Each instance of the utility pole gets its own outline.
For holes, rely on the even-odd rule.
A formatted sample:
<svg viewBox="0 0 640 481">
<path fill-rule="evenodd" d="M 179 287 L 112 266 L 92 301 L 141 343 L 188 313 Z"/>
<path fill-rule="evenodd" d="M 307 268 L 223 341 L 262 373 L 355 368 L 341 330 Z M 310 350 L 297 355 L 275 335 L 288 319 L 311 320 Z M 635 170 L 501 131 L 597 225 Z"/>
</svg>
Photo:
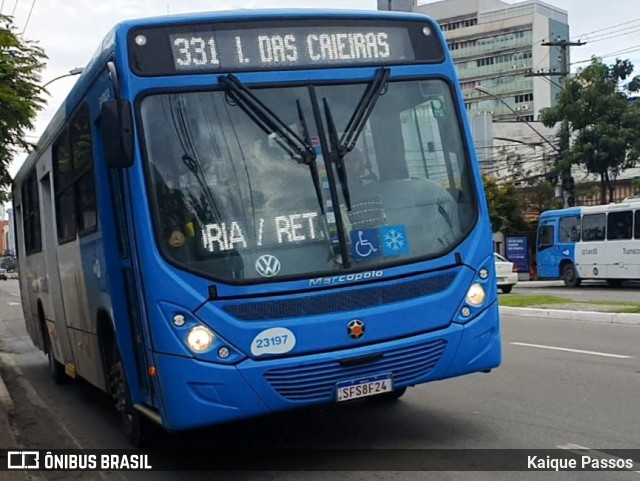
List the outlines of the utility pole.
<svg viewBox="0 0 640 481">
<path fill-rule="evenodd" d="M 574 190 L 575 182 L 571 172 L 571 166 L 564 163 L 566 155 L 570 148 L 570 135 L 568 121 L 564 119 L 561 124 L 559 135 L 559 151 L 556 160 L 556 170 L 559 171 L 560 177 L 558 186 L 560 191 L 560 195 L 564 208 L 573 206 L 575 202 L 575 194 Z M 570 74 L 568 55 L 569 47 L 586 45 L 586 42 L 574 42 L 558 38 L 554 41 L 544 42 L 540 45 L 550 47 L 560 47 L 560 72 L 530 72 L 528 76 L 560 77 L 561 83 L 561 88 L 565 87 Z"/>
</svg>

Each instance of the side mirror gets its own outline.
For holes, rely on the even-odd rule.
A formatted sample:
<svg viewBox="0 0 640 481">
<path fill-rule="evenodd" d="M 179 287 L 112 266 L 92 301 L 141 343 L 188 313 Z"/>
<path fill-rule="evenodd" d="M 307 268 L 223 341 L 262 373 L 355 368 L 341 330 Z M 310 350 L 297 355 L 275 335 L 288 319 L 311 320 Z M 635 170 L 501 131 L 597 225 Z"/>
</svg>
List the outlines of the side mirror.
<svg viewBox="0 0 640 481">
<path fill-rule="evenodd" d="M 132 110 L 131 105 L 127 100 L 111 99 L 103 103 L 101 109 L 100 126 L 106 163 L 109 168 L 126 168 L 131 167 L 134 163 L 134 148 L 133 125 Z"/>
</svg>

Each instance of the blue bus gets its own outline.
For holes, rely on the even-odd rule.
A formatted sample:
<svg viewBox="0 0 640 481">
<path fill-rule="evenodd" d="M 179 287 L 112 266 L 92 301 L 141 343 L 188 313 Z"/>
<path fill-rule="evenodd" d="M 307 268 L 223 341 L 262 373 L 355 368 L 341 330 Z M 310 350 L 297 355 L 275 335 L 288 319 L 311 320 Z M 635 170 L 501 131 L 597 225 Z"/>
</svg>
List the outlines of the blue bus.
<svg viewBox="0 0 640 481">
<path fill-rule="evenodd" d="M 640 198 L 626 198 L 622 203 L 596 206 L 580 207 L 546 211 L 541 214 L 539 221 L 537 247 L 537 263 L 538 277 L 542 279 L 561 279 L 567 287 L 578 287 L 583 280 L 604 280 L 612 287 L 619 287 L 626 280 L 640 280 Z"/>
<path fill-rule="evenodd" d="M 408 386 L 496 368 L 501 360 L 497 294 L 489 218 L 479 169 L 454 68 L 441 31 L 433 20 L 421 14 L 353 11 L 278 10 L 219 12 L 128 21 L 117 25 L 105 39 L 16 177 L 13 189 L 22 299 L 29 336 L 47 355 L 55 382 L 79 376 L 112 395 L 131 442 L 142 443 L 148 421 L 179 431 L 311 405 L 371 397 L 379 400 L 400 398 Z"/>
</svg>

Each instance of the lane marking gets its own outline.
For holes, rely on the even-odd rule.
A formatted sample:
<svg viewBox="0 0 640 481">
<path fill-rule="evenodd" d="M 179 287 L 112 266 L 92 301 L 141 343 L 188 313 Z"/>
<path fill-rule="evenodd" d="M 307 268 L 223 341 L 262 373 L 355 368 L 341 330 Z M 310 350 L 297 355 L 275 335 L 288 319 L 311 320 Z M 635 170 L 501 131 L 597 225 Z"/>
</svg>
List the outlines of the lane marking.
<svg viewBox="0 0 640 481">
<path fill-rule="evenodd" d="M 5 303 L 11 306 L 14 306 L 19 305 L 22 303 L 16 302 L 8 301 Z"/>
<path fill-rule="evenodd" d="M 557 445 L 556 447 L 560 449 L 567 450 L 579 454 L 584 455 L 588 455 L 592 458 L 596 457 L 602 459 L 610 459 L 617 460 L 622 458 L 600 451 L 576 444 L 572 443 L 568 443 L 563 445 Z M 634 461 L 634 465 L 633 469 L 640 467 L 640 463 Z M 640 470 L 632 471 L 635 473 L 640 474 Z"/>
<path fill-rule="evenodd" d="M 562 351 L 582 354 L 586 354 L 604 357 L 608 357 L 622 359 L 629 359 L 633 356 L 615 354 L 605 353 L 600 352 L 583 350 L 567 348 L 534 344 L 525 343 L 517 342 L 511 342 L 512 346 L 513 345 L 543 349 Z"/>
</svg>

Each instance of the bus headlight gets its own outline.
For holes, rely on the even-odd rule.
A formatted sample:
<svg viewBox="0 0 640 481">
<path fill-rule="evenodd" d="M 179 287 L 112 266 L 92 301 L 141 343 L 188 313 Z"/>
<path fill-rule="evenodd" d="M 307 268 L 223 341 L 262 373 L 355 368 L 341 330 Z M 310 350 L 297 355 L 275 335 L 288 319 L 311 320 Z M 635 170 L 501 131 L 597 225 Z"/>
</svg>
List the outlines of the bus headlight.
<svg viewBox="0 0 640 481">
<path fill-rule="evenodd" d="M 469 289 L 466 295 L 466 302 L 471 305 L 475 307 L 481 306 L 486 297 L 485 291 L 481 284 L 475 283 Z"/>
<path fill-rule="evenodd" d="M 187 343 L 189 347 L 193 352 L 200 353 L 204 352 L 210 349 L 216 338 L 214 333 L 205 326 L 197 326 L 191 329 L 187 337 Z"/>
</svg>

